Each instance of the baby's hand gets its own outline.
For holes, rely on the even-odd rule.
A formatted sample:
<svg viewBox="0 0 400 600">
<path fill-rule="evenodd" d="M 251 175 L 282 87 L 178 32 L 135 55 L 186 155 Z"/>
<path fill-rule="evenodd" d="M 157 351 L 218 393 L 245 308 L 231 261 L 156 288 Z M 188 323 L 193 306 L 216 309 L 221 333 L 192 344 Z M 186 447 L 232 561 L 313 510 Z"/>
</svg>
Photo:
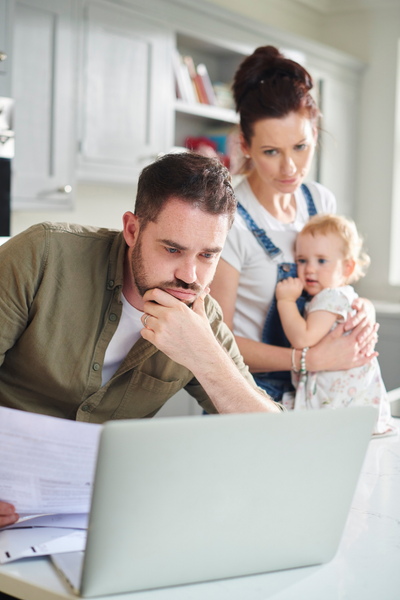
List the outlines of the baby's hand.
<svg viewBox="0 0 400 600">
<path fill-rule="evenodd" d="M 276 287 L 276 296 L 277 300 L 291 301 L 295 302 L 302 292 L 303 286 L 299 278 L 294 278 L 290 277 L 279 282 Z"/>
</svg>

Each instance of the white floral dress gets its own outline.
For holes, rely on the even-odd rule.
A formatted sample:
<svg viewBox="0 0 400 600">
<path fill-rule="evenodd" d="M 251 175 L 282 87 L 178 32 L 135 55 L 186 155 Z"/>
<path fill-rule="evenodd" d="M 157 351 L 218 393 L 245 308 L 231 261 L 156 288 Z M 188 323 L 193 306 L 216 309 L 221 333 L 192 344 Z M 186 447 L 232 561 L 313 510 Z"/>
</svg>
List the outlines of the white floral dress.
<svg viewBox="0 0 400 600">
<path fill-rule="evenodd" d="M 329 408 L 330 409 L 345 408 L 349 406 L 357 406 L 374 405 L 378 410 L 377 420 L 374 430 L 374 434 L 381 434 L 392 429 L 389 404 L 387 400 L 386 390 L 382 379 L 379 364 L 375 357 L 369 364 L 344 371 L 334 371 L 308 372 L 304 377 L 293 373 L 293 383 L 296 389 L 294 410 Z M 358 296 L 351 286 L 345 286 L 334 289 L 327 288 L 318 293 L 305 307 L 305 318 L 313 311 L 324 310 L 338 315 L 336 321 L 331 330 L 346 320 L 348 315 L 355 312 L 350 306 Z"/>
</svg>

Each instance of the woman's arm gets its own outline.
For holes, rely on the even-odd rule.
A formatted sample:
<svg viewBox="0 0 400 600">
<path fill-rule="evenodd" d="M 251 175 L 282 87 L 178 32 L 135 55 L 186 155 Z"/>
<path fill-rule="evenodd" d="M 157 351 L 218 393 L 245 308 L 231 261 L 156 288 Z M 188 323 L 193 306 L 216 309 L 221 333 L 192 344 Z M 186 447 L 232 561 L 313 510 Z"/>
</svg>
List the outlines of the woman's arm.
<svg viewBox="0 0 400 600">
<path fill-rule="evenodd" d="M 233 267 L 227 262 L 222 257 L 219 261 L 215 275 L 210 287 L 210 294 L 219 304 L 223 312 L 224 321 L 233 332 L 233 324 L 240 274 L 238 270 Z"/>
</svg>

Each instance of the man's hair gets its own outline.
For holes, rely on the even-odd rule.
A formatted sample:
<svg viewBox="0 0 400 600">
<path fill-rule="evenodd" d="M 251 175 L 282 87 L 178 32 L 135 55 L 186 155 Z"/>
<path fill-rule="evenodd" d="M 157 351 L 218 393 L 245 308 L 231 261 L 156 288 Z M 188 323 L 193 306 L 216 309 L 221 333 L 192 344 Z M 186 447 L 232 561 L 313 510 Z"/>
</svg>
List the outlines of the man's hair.
<svg viewBox="0 0 400 600">
<path fill-rule="evenodd" d="M 150 221 L 155 222 L 168 201 L 173 198 L 186 202 L 208 213 L 218 215 L 227 215 L 230 228 L 233 222 L 237 203 L 234 193 L 229 172 L 218 159 L 205 157 L 191 152 L 173 154 L 167 154 L 159 158 L 155 162 L 144 168 L 139 177 L 135 209 L 135 213 L 139 220 L 141 229 L 145 228 Z"/>
</svg>

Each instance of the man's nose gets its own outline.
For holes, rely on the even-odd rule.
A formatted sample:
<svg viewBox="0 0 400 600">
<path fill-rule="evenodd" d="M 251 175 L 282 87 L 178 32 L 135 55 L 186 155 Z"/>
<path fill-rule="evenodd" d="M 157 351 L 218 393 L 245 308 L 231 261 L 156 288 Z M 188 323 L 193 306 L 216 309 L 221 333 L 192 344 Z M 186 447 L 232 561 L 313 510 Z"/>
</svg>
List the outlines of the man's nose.
<svg viewBox="0 0 400 600">
<path fill-rule="evenodd" d="M 188 260 L 181 263 L 175 272 L 175 277 L 183 281 L 188 284 L 196 282 L 197 277 L 196 268 L 194 261 Z"/>
</svg>

